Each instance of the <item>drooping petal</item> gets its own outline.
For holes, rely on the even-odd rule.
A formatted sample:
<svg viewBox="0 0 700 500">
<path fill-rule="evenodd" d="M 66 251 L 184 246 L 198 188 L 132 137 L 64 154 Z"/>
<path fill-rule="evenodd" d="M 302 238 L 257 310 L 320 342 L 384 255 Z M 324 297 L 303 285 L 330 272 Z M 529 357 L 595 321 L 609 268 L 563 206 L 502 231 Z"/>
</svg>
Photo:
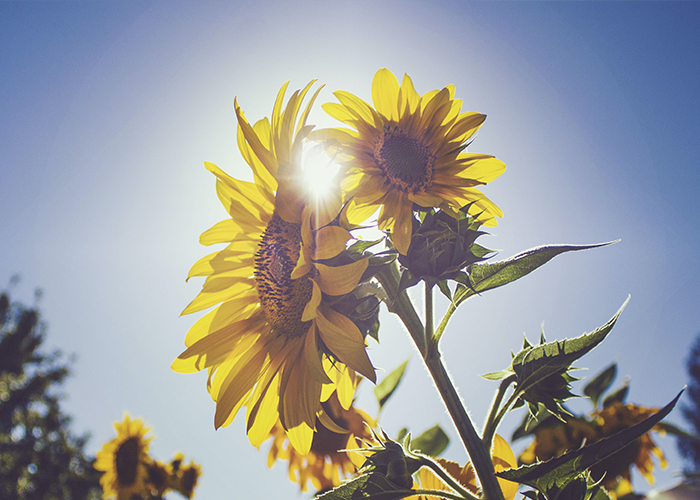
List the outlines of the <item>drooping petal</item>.
<svg viewBox="0 0 700 500">
<path fill-rule="evenodd" d="M 322 291 L 330 295 L 344 295 L 351 292 L 357 285 L 368 265 L 368 259 L 364 258 L 350 264 L 339 266 L 332 266 L 316 263 L 315 266 L 319 274 L 315 279 L 316 282 Z"/>
<path fill-rule="evenodd" d="M 364 338 L 355 324 L 347 317 L 326 306 L 320 306 L 319 315 L 315 320 L 325 344 L 344 364 L 358 372 L 373 382 L 376 382 L 376 375 L 373 367 L 366 352 Z"/>
</svg>

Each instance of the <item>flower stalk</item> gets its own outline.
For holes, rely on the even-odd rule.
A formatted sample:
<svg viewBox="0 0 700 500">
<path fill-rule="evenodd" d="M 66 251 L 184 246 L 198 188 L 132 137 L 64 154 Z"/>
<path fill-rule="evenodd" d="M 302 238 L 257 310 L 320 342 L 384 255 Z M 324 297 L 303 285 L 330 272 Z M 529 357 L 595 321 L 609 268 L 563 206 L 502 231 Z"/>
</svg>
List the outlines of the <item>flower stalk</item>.
<svg viewBox="0 0 700 500">
<path fill-rule="evenodd" d="M 392 302 L 392 311 L 398 315 L 408 330 L 422 356 L 428 370 L 449 413 L 464 445 L 470 457 L 483 491 L 483 497 L 489 500 L 505 500 L 497 480 L 489 451 L 484 445 L 473 424 L 442 362 L 440 352 L 432 334 L 432 289 L 426 288 L 426 322 L 431 325 L 424 328 L 405 290 L 398 294 L 399 276 L 398 265 L 394 264 L 386 267 L 377 276 Z M 425 337 L 430 330 L 431 338 Z M 433 345 L 428 349 L 428 342 Z"/>
</svg>

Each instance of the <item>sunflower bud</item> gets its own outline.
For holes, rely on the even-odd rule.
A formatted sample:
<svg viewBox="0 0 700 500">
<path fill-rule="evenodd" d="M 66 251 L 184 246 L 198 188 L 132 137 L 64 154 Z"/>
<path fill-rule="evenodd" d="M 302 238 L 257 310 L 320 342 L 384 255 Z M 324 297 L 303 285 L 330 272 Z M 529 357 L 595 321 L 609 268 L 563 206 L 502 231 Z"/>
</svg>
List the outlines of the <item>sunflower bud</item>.
<svg viewBox="0 0 700 500">
<path fill-rule="evenodd" d="M 462 271 L 465 267 L 482 260 L 491 251 L 475 243 L 476 238 L 486 233 L 479 230 L 480 224 L 476 219 L 467 215 L 467 206 L 457 213 L 456 218 L 444 211 L 432 209 L 420 213 L 420 223 L 414 219 L 414 229 L 407 255 L 399 255 L 399 261 L 405 269 L 401 278 L 402 288 L 411 287 L 423 279 L 432 286 L 447 279 L 461 281 L 468 276 Z"/>
</svg>

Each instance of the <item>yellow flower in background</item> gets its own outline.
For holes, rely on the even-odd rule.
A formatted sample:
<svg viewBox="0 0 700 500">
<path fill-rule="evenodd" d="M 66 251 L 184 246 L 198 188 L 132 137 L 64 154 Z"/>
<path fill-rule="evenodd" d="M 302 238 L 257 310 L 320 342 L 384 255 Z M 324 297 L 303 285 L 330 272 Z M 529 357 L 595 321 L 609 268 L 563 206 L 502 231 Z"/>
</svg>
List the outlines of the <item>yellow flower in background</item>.
<svg viewBox="0 0 700 500">
<path fill-rule="evenodd" d="M 315 261 L 335 257 L 344 250 L 350 234 L 334 222 L 341 205 L 340 192 L 325 203 L 313 201 L 303 186 L 301 165 L 302 143 L 312 127 L 305 124 L 318 90 L 299 117 L 301 105 L 312 83 L 294 93 L 282 110 L 287 83 L 280 90 L 273 109 L 271 122 L 266 118 L 250 125 L 235 101 L 238 124 L 238 148 L 252 170 L 255 182 L 237 181 L 209 162 L 204 165 L 217 177 L 216 192 L 230 216 L 201 235 L 200 242 L 205 245 L 227 243 L 227 247 L 203 258 L 194 264 L 188 276 L 207 276 L 202 291 L 182 313 L 189 314 L 217 306 L 193 325 L 185 339 L 187 349 L 171 365 L 176 372 L 187 373 L 208 369 L 208 390 L 216 403 L 215 428 L 228 425 L 243 406 L 247 406 L 247 433 L 252 444 L 259 447 L 279 419 L 296 451 L 308 454 L 312 443 L 313 431 L 322 402 L 337 390 L 342 404 L 348 409 L 354 392 L 356 371 L 375 382 L 375 373 L 365 349 L 365 339 L 356 324 L 324 302 L 324 297 L 346 295 L 356 287 L 368 264 L 366 257 L 345 265 L 335 266 Z"/>
<path fill-rule="evenodd" d="M 436 461 L 454 478 L 469 491 L 477 496 L 478 492 L 476 474 L 470 461 L 463 467 L 454 462 L 439 458 Z M 514 454 L 506 440 L 497 434 L 495 435 L 491 453 L 495 471 L 498 472 L 517 467 L 517 462 Z M 421 488 L 451 492 L 451 488 L 444 483 L 431 469 L 424 467 L 419 470 L 418 476 Z M 513 500 L 517 492 L 518 484 L 498 477 L 498 482 L 501 488 L 505 500 Z M 437 496 L 425 496 L 425 500 L 441 500 Z"/>
<path fill-rule="evenodd" d="M 465 152 L 469 140 L 485 120 L 485 115 L 473 112 L 461 112 L 462 101 L 454 98 L 453 85 L 418 95 L 409 76 L 405 74 L 401 86 L 389 69 L 379 69 L 374 78 L 371 91 L 374 107 L 354 95 L 344 91 L 333 93 L 341 103 L 325 103 L 322 108 L 332 117 L 352 127 L 322 130 L 311 133 L 314 140 L 323 141 L 343 154 L 336 160 L 347 165 L 347 174 L 342 187 L 353 197 L 348 208 L 348 217 L 353 222 L 360 222 L 381 206 L 378 222 L 380 229 L 391 230 L 392 240 L 398 251 L 405 256 L 410 245 L 413 221 L 413 203 L 425 207 L 438 207 L 456 216 L 458 209 L 471 203 L 469 214 L 475 216 L 484 226 L 496 226 L 495 217 L 502 217 L 502 211 L 475 187 L 494 180 L 505 171 L 505 164 L 492 156 Z"/>
<path fill-rule="evenodd" d="M 97 454 L 94 469 L 103 472 L 100 482 L 104 492 L 103 498 L 131 499 L 131 495 L 139 495 L 146 491 L 146 482 L 148 478 L 148 465 L 150 461 L 148 454 L 149 443 L 152 438 L 145 437 L 149 429 L 145 427 L 141 419 L 131 420 L 127 413 L 121 423 L 115 423 L 117 437 L 106 443 Z"/>
<path fill-rule="evenodd" d="M 537 426 L 533 432 L 535 439 L 519 457 L 520 463 L 531 464 L 538 460 L 545 461 L 562 455 L 568 451 L 577 449 L 585 443 L 592 444 L 630 427 L 657 413 L 659 409 L 615 402 L 607 407 L 593 414 L 591 420 L 583 418 L 571 418 L 564 423 L 552 417 L 545 425 Z M 651 433 L 647 432 L 633 443 L 597 464 L 590 470 L 594 481 L 603 478 L 603 486 L 615 496 L 621 496 L 632 491 L 631 482 L 631 466 L 635 466 L 651 485 L 654 481 L 653 475 L 654 463 L 651 456 L 656 456 L 662 468 L 666 467 L 667 463 L 663 453 L 652 440 Z"/>
<path fill-rule="evenodd" d="M 268 456 L 268 466 L 272 467 L 276 460 L 285 460 L 289 462 L 288 469 L 290 480 L 299 484 L 301 491 L 306 491 L 309 480 L 315 489 L 319 491 L 338 486 L 342 480 L 354 474 L 357 464 L 364 462 L 364 458 L 359 456 L 355 462 L 353 454 L 341 450 L 357 448 L 356 438 L 372 441 L 371 428 L 376 426 L 376 422 L 364 412 L 352 406 L 345 410 L 341 405 L 335 392 L 323 405 L 325 415 L 331 419 L 319 418 L 316 423 L 316 430 L 309 453 L 305 455 L 300 454 L 289 444 L 282 426 L 277 423 L 271 432 L 273 440 Z"/>
</svg>

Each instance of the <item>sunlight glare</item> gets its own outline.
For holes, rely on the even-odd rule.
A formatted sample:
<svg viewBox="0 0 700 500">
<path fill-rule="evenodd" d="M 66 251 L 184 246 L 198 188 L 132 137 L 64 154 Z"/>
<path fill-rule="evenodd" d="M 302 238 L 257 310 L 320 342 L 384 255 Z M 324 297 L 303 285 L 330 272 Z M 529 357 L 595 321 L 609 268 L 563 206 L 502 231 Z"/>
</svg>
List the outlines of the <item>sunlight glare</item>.
<svg viewBox="0 0 700 500">
<path fill-rule="evenodd" d="M 321 200 L 326 197 L 330 193 L 333 186 L 340 168 L 338 164 L 332 161 L 321 146 L 316 144 L 306 144 L 302 153 L 302 164 L 304 185 L 313 198 Z"/>
</svg>

